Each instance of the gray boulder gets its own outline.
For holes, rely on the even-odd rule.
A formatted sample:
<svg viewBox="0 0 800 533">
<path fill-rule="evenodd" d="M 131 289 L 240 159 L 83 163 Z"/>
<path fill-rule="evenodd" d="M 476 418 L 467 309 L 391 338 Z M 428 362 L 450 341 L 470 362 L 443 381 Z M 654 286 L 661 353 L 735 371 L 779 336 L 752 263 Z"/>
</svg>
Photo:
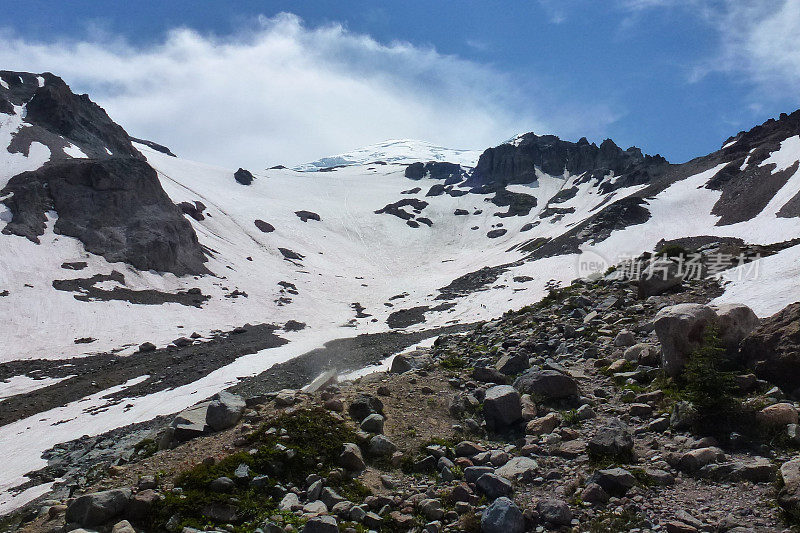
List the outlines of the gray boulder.
<svg viewBox="0 0 800 533">
<path fill-rule="evenodd" d="M 498 475 L 508 479 L 520 479 L 526 482 L 530 482 L 536 475 L 538 468 L 538 464 L 535 460 L 528 457 L 520 456 L 511 459 L 504 465 L 497 469 L 496 472 Z"/>
<path fill-rule="evenodd" d="M 123 514 L 127 509 L 131 494 L 130 489 L 114 489 L 111 490 L 88 494 L 79 497 L 70 504 L 66 511 L 66 521 L 89 527 L 103 524 L 114 518 Z"/>
<path fill-rule="evenodd" d="M 632 435 L 629 429 L 624 423 L 617 419 L 612 419 L 606 427 L 600 428 L 598 432 L 590 439 L 587 445 L 587 450 L 590 456 L 600 459 L 610 459 L 618 461 L 630 461 L 633 457 L 633 453 L 634 443 Z"/>
<path fill-rule="evenodd" d="M 339 531 L 337 520 L 332 516 L 327 515 L 323 516 L 319 516 L 312 518 L 307 522 L 302 531 L 304 533 L 338 533 Z"/>
<path fill-rule="evenodd" d="M 362 393 L 355 397 L 348 408 L 348 412 L 353 419 L 360 423 L 362 421 L 368 416 L 373 413 L 383 415 L 383 404 L 377 397 L 367 394 Z"/>
<path fill-rule="evenodd" d="M 488 426 L 495 429 L 500 429 L 509 426 L 518 421 L 522 418 L 522 409 L 519 392 L 514 387 L 507 385 L 500 385 L 489 388 L 486 392 L 484 400 L 483 413 Z"/>
<path fill-rule="evenodd" d="M 397 446 L 384 436 L 382 435 L 375 435 L 369 440 L 368 452 L 370 456 L 377 457 L 389 457 L 397 450 Z"/>
<path fill-rule="evenodd" d="M 648 274 L 643 273 L 637 283 L 639 299 L 645 299 L 651 296 L 659 295 L 673 288 L 680 286 L 683 280 L 683 276 L 679 272 L 678 264 L 670 260 L 659 257 L 656 257 L 646 268 Z M 650 272 L 650 266 L 654 268 Z"/>
<path fill-rule="evenodd" d="M 525 522 L 521 511 L 508 497 L 498 497 L 483 513 L 481 519 L 481 533 L 523 533 L 525 530 Z"/>
<path fill-rule="evenodd" d="M 530 394 L 534 396 L 545 400 L 549 400 L 571 398 L 578 396 L 579 392 L 577 382 L 570 376 L 554 370 L 543 370 L 532 368 L 516 379 L 514 385 L 520 392 Z"/>
<path fill-rule="evenodd" d="M 492 500 L 501 496 L 508 496 L 514 491 L 510 481 L 498 475 L 490 473 L 485 473 L 476 481 L 476 486 L 478 490 L 491 500 Z"/>
<path fill-rule="evenodd" d="M 355 443 L 345 443 L 343 451 L 339 458 L 340 465 L 347 470 L 357 472 L 364 470 L 365 465 L 360 448 Z"/>
<path fill-rule="evenodd" d="M 718 319 L 717 323 L 720 331 L 720 339 L 722 343 L 729 351 L 736 351 L 743 339 L 757 328 L 760 322 L 758 317 L 748 306 L 741 304 L 724 304 L 716 307 L 716 311 Z"/>
<path fill-rule="evenodd" d="M 244 399 L 240 396 L 224 391 L 222 391 L 214 396 L 208 406 L 206 414 L 206 424 L 214 431 L 221 431 L 234 426 L 241 418 L 246 405 Z"/>
<path fill-rule="evenodd" d="M 549 498 L 540 500 L 537 505 L 537 510 L 541 519 L 545 522 L 554 526 L 566 526 L 570 525 L 572 518 L 572 513 L 567 503 L 562 500 Z"/>
<path fill-rule="evenodd" d="M 619 467 L 607 469 L 599 470 L 592 475 L 589 482 L 599 485 L 607 493 L 616 496 L 622 496 L 635 485 L 636 481 L 634 477 L 628 470 Z"/>
<path fill-rule="evenodd" d="M 360 426 L 361 430 L 365 431 L 369 433 L 374 433 L 378 434 L 383 433 L 384 423 L 384 418 L 382 415 L 375 413 L 369 415 L 361 422 Z"/>
<path fill-rule="evenodd" d="M 662 348 L 662 366 L 667 374 L 672 377 L 677 377 L 682 371 L 690 354 L 702 345 L 707 326 L 717 323 L 717 316 L 713 309 L 706 305 L 693 303 L 685 303 L 663 308 L 657 313 L 654 320 L 654 327 Z"/>
</svg>

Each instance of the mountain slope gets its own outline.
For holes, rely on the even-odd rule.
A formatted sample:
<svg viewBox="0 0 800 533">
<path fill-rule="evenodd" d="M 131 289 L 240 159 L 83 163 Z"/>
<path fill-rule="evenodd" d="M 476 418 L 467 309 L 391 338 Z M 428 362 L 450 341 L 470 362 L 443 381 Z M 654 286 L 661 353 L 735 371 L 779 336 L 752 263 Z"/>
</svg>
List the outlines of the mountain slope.
<svg viewBox="0 0 800 533">
<path fill-rule="evenodd" d="M 678 166 L 606 140 L 600 145 L 527 134 L 484 152 L 452 151 L 413 141 L 391 141 L 297 167 L 303 171 L 275 168 L 252 174 L 183 160 L 159 145 L 135 142 L 87 97 L 73 95 L 56 76 L 0 72 L 0 250 L 0 310 L 6 318 L 0 331 L 0 399 L 14 387 L 35 399 L 34 377 L 56 397 L 68 390 L 79 398 L 64 405 L 42 404 L 41 410 L 0 427 L 0 440 L 12 443 L 6 453 L 16 461 L 0 478 L 0 514 L 34 494 L 13 497 L 6 491 L 24 481 L 24 474 L 43 462 L 41 453 L 58 442 L 175 412 L 237 381 L 338 339 L 401 330 L 421 332 L 442 326 L 488 319 L 539 300 L 553 282 L 567 282 L 586 273 L 584 259 L 596 258 L 595 275 L 625 258 L 653 250 L 664 241 L 691 238 L 709 243 L 733 240 L 765 246 L 800 236 L 800 112 L 782 116 L 728 140 L 721 150 Z M 792 246 L 763 261 L 770 275 L 754 278 L 726 270 L 731 288 L 718 301 L 747 298 L 758 314 L 767 315 L 800 298 L 794 272 L 799 246 Z M 182 380 L 165 372 L 188 344 L 199 348 L 244 331 L 264 334 L 234 356 L 197 360 L 198 371 Z M 110 354 L 141 358 L 140 343 L 151 342 L 164 363 L 123 375 L 104 368 Z M 76 390 L 72 356 L 80 356 L 83 373 L 104 375 L 104 390 Z M 338 371 L 358 370 L 344 362 Z"/>
</svg>

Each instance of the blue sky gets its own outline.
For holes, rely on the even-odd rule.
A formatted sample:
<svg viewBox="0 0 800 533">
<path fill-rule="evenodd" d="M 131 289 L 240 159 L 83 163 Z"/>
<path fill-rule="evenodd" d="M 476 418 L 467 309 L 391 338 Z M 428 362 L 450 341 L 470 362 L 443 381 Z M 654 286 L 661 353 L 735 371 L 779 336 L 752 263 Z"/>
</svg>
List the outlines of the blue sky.
<svg viewBox="0 0 800 533">
<path fill-rule="evenodd" d="M 13 44 L 0 54 L 4 68 L 54 71 L 78 90 L 88 92 L 133 134 L 153 137 L 190 157 L 220 164 L 298 162 L 392 137 L 413 137 L 459 148 L 485 148 L 519 132 L 554 133 L 574 141 L 583 135 L 598 143 L 608 136 L 624 147 L 634 144 L 677 163 L 716 150 L 726 137 L 800 105 L 800 0 L 748 1 L 718 0 L 550 0 L 519 2 L 474 1 L 334 2 L 208 1 L 130 2 L 0 0 L 1 12 L 16 14 L 0 23 L 2 35 Z"/>
</svg>

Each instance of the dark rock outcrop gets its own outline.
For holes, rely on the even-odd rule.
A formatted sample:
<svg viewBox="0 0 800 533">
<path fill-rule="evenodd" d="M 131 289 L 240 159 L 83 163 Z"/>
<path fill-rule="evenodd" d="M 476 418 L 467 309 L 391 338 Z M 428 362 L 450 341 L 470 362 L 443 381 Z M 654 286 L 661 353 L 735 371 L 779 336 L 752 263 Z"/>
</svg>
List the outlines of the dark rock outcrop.
<svg viewBox="0 0 800 533">
<path fill-rule="evenodd" d="M 0 96 L 0 113 L 8 114 L 10 115 L 14 113 L 14 109 L 13 104 L 6 99 Z"/>
<path fill-rule="evenodd" d="M 4 72 L 0 72 L 4 80 L 16 78 L 17 83 L 11 85 L 5 97 L 19 105 L 27 101 L 25 121 L 46 131 L 63 137 L 79 146 L 84 153 L 95 158 L 109 158 L 109 150 L 113 156 L 129 157 L 143 159 L 142 155 L 134 148 L 123 128 L 111 120 L 104 110 L 89 99 L 88 95 L 75 95 L 61 78 L 49 73 L 42 74 L 43 86 L 39 87 L 38 76 L 28 81 L 29 74 Z"/>
<path fill-rule="evenodd" d="M 274 226 L 262 220 L 258 219 L 254 221 L 255 226 L 261 231 L 265 233 L 270 233 L 274 231 L 275 230 Z"/>
<path fill-rule="evenodd" d="M 623 150 L 608 138 L 599 147 L 583 138 L 576 143 L 564 141 L 553 135 L 538 136 L 530 132 L 518 138 L 514 144 L 505 144 L 486 150 L 481 156 L 468 182 L 473 186 L 492 185 L 501 187 L 513 183 L 531 183 L 537 181 L 536 169 L 554 176 L 560 176 L 566 171 L 574 175 L 589 173 L 590 177 L 601 178 L 611 172 L 618 176 L 623 175 L 631 175 L 625 181 L 627 185 L 646 182 L 665 171 L 669 165 L 663 157 L 643 155 L 640 149 L 633 147 Z"/>
<path fill-rule="evenodd" d="M 160 144 L 148 140 L 131 137 L 130 138 L 131 141 L 136 143 L 145 145 L 154 150 L 172 157 L 177 157 L 169 148 Z"/>
<path fill-rule="evenodd" d="M 251 185 L 254 179 L 255 179 L 252 173 L 242 168 L 240 168 L 234 173 L 234 177 L 237 182 L 243 185 Z"/>
<path fill-rule="evenodd" d="M 295 214 L 304 222 L 308 222 L 310 220 L 321 221 L 320 215 L 316 213 L 304 210 L 296 211 L 295 210 Z"/>
<path fill-rule="evenodd" d="M 38 237 L 44 233 L 47 210 L 54 210 L 59 214 L 53 231 L 80 239 L 88 252 L 101 255 L 111 262 L 123 261 L 141 270 L 154 270 L 182 275 L 208 273 L 204 265 L 206 258 L 191 226 L 161 187 L 155 171 L 141 159 L 129 157 L 98 160 L 75 159 L 48 163 L 38 170 L 22 173 L 12 178 L 0 195 L 14 194 L 3 202 L 12 211 L 13 219 L 3 228 L 4 233 L 22 236 L 38 243 Z"/>
<path fill-rule="evenodd" d="M 432 179 L 438 179 L 445 180 L 445 185 L 455 184 L 463 181 L 466 176 L 466 172 L 457 164 L 445 162 L 436 162 L 432 161 L 426 163 L 418 162 L 410 164 L 405 171 L 405 177 L 414 180 L 419 180 L 426 176 Z"/>
<path fill-rule="evenodd" d="M 181 202 L 178 206 L 182 212 L 197 221 L 201 221 L 205 219 L 203 212 L 206 208 L 205 204 L 199 201 L 195 201 L 194 203 L 186 202 Z"/>
</svg>

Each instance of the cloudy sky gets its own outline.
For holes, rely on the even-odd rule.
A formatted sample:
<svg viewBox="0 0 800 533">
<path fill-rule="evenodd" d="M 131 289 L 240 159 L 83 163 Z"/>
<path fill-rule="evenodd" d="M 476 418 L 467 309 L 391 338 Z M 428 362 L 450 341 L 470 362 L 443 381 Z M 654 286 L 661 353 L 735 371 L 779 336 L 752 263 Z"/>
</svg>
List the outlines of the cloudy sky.
<svg viewBox="0 0 800 533">
<path fill-rule="evenodd" d="M 718 148 L 729 135 L 800 106 L 800 0 L 544 0 L 527 2 L 469 1 L 436 2 L 411 0 L 400 2 L 307 0 L 303 1 L 179 1 L 97 2 L 93 0 L 0 0 L 0 12 L 15 14 L 0 21 L 0 69 L 56 72 L 78 92 L 87 92 L 132 134 L 166 144 L 181 156 L 211 163 L 257 169 L 276 164 L 295 164 L 391 138 L 416 138 L 455 148 L 483 149 L 521 132 L 554 133 L 572 141 L 584 136 L 598 143 L 608 136 L 624 147 L 635 145 L 678 163 Z"/>
</svg>

